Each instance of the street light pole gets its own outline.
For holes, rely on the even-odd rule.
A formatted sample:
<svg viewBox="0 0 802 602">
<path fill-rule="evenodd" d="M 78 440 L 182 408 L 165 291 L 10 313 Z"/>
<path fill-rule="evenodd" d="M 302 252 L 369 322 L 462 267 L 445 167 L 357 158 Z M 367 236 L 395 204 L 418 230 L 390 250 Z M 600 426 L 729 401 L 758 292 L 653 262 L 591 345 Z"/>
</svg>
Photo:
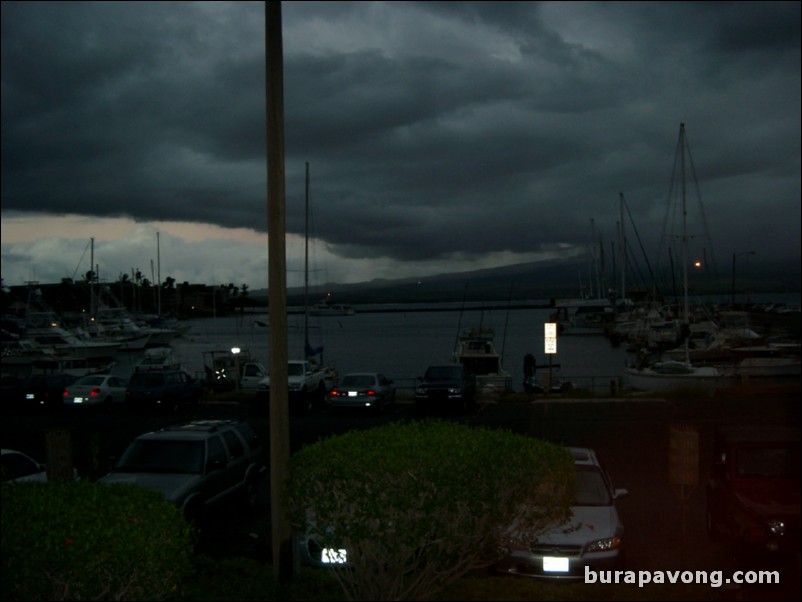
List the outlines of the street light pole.
<svg viewBox="0 0 802 602">
<path fill-rule="evenodd" d="M 749 255 L 753 255 L 757 252 L 753 251 L 748 251 L 740 253 L 733 253 L 732 258 L 732 266 L 731 289 L 731 304 L 734 308 L 735 304 L 735 292 L 736 270 L 736 261 L 738 257 Z"/>
</svg>

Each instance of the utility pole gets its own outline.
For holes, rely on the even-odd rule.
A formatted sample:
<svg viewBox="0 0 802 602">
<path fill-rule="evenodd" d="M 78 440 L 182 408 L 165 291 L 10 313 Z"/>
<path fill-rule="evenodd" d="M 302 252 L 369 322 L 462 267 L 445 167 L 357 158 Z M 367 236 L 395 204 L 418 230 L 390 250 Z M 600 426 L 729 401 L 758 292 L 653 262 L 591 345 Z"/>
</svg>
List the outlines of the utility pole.
<svg viewBox="0 0 802 602">
<path fill-rule="evenodd" d="M 283 102 L 283 52 L 281 1 L 265 1 L 267 145 L 268 264 L 269 274 L 269 357 L 270 389 L 269 393 L 271 520 L 274 576 L 279 583 L 289 581 L 293 575 L 292 533 L 284 491 L 289 471 L 289 434 L 287 320 L 286 268 L 284 119 Z"/>
</svg>

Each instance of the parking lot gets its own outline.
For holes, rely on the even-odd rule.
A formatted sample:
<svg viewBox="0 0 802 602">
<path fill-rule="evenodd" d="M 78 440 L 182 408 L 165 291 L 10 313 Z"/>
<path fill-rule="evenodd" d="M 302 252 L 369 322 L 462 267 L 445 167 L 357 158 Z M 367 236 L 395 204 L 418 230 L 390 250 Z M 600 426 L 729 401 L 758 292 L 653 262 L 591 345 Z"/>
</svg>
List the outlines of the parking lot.
<svg viewBox="0 0 802 602">
<path fill-rule="evenodd" d="M 778 569 L 781 577 L 781 586 L 746 586 L 733 595 L 745 600 L 799 599 L 799 556 L 781 564 L 762 558 L 739 557 L 727 542 L 710 543 L 705 530 L 705 488 L 712 456 L 712 436 L 718 425 L 755 424 L 800 424 L 799 396 L 761 398 L 743 397 L 690 400 L 631 399 L 627 400 L 580 400 L 544 399 L 526 403 L 481 404 L 473 415 L 453 418 L 473 425 L 502 428 L 567 445 L 594 447 L 616 485 L 630 492 L 618 505 L 626 527 L 627 568 L 631 570 L 721 570 L 726 575 L 735 570 Z M 168 423 L 191 417 L 228 417 L 246 415 L 266 442 L 270 434 L 266 407 L 255 413 L 249 405 L 232 403 L 203 403 L 189 415 L 174 417 L 147 414 L 62 412 L 51 414 L 6 416 L 2 425 L 2 445 L 46 460 L 46 433 L 59 429 L 70 434 L 76 468 L 87 478 L 95 478 L 107 470 L 111 462 L 135 436 Z M 264 481 L 256 513 L 220 512 L 204 532 L 203 550 L 214 555 L 245 554 L 268 560 L 270 555 L 269 479 Z M 334 415 L 321 412 L 290 418 L 291 452 L 315 440 L 357 428 L 365 428 L 394 420 L 414 418 L 412 405 L 398 404 L 384 416 L 349 412 Z M 671 472 L 672 435 L 678 431 L 698 433 L 698 472 L 687 471 L 681 486 Z"/>
</svg>

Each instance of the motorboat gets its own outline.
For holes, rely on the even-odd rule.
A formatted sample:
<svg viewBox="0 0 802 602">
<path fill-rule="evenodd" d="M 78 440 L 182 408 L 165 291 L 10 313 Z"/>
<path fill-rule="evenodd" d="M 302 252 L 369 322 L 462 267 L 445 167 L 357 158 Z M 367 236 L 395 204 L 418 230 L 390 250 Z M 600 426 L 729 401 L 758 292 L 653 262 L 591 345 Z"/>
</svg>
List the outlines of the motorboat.
<svg viewBox="0 0 802 602">
<path fill-rule="evenodd" d="M 457 346 L 454 356 L 456 362 L 463 365 L 468 373 L 474 376 L 476 384 L 476 390 L 478 395 L 495 395 L 512 390 L 512 378 L 511 373 L 503 368 L 501 355 L 497 352 L 494 342 L 494 329 L 485 327 L 475 327 L 468 329 L 458 337 Z"/>
</svg>

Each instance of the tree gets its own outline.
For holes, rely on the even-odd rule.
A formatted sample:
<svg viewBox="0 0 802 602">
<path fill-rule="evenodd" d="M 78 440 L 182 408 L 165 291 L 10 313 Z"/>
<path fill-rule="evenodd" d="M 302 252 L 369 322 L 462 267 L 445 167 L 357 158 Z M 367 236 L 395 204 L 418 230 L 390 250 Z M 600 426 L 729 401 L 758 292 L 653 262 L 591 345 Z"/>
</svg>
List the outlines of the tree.
<svg viewBox="0 0 802 602">
<path fill-rule="evenodd" d="M 291 457 L 287 507 L 291 509 L 293 526 L 325 548 L 346 549 L 347 564 L 332 569 L 347 600 L 427 600 L 467 572 L 497 562 L 500 545 L 518 545 L 568 518 L 574 490 L 574 463 L 565 447 L 500 430 L 474 428 L 444 421 L 430 420 L 407 423 L 398 423 L 361 431 L 353 431 L 308 445 Z"/>
</svg>

